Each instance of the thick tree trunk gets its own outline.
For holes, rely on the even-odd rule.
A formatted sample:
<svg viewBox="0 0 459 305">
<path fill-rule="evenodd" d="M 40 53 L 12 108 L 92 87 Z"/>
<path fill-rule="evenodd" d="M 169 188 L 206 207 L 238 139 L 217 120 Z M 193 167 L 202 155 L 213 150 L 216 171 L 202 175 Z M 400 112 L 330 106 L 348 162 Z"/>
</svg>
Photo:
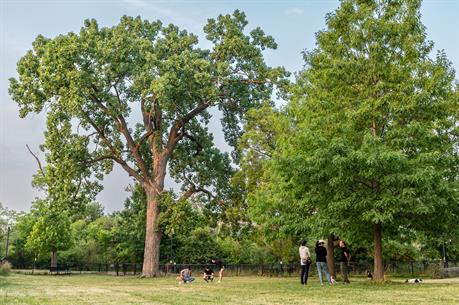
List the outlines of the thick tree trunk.
<svg viewBox="0 0 459 305">
<path fill-rule="evenodd" d="M 49 269 L 53 270 L 56 270 L 57 268 L 57 251 L 56 247 L 52 247 L 51 258 L 51 268 Z"/>
<path fill-rule="evenodd" d="M 329 271 L 330 275 L 334 277 L 336 279 L 335 261 L 334 258 L 334 235 L 332 234 L 328 236 L 327 245 L 327 264 Z"/>
<path fill-rule="evenodd" d="M 382 227 L 381 223 L 378 223 L 374 224 L 374 259 L 374 280 L 381 281 L 385 280 L 384 279 L 384 272 L 382 254 Z"/>
<path fill-rule="evenodd" d="M 144 185 L 147 198 L 146 221 L 146 229 L 143 266 L 142 272 L 142 276 L 147 277 L 154 277 L 159 275 L 160 244 L 161 240 L 161 233 L 158 227 L 158 221 L 160 209 L 159 210 L 160 199 L 159 197 L 164 188 L 164 181 L 166 173 L 167 158 L 154 158 L 153 175 L 153 180 L 151 183 Z"/>
</svg>

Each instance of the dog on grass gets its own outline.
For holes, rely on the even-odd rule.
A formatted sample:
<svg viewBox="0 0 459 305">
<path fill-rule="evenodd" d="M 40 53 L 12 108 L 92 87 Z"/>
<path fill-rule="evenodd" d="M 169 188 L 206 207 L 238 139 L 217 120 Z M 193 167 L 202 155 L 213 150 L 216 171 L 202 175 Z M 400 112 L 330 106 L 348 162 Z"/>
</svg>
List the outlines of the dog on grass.
<svg viewBox="0 0 459 305">
<path fill-rule="evenodd" d="M 334 276 L 330 276 L 331 285 L 332 285 L 336 284 L 336 280 L 335 280 Z"/>
<path fill-rule="evenodd" d="M 373 276 L 370 270 L 366 270 L 366 275 L 368 280 L 373 280 Z"/>
<path fill-rule="evenodd" d="M 423 280 L 420 278 L 411 278 L 413 279 L 408 279 L 404 282 L 407 283 L 422 283 Z"/>
</svg>

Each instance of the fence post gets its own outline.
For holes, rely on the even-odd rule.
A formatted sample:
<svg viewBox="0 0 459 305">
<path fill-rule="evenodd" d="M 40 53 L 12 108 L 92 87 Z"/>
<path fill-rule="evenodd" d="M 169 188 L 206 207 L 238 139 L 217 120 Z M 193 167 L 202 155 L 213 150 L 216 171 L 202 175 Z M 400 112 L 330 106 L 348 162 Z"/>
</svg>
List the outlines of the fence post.
<svg viewBox="0 0 459 305">
<path fill-rule="evenodd" d="M 136 275 L 136 270 L 137 272 L 136 267 L 136 263 L 134 263 L 134 275 Z"/>
<path fill-rule="evenodd" d="M 411 275 L 414 276 L 414 266 L 413 261 L 410 262 L 411 268 Z"/>
</svg>

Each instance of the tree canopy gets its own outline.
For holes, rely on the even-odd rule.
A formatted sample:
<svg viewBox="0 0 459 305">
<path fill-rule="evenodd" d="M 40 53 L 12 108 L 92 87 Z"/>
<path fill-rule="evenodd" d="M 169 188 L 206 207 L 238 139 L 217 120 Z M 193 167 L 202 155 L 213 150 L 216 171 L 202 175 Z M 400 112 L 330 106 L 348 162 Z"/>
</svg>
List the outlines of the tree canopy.
<svg viewBox="0 0 459 305">
<path fill-rule="evenodd" d="M 182 183 L 185 197 L 201 192 L 216 200 L 224 200 L 224 184 L 231 171 L 229 157 L 214 147 L 212 135 L 207 127 L 211 116 L 208 109 L 214 108 L 220 110 L 225 138 L 230 145 L 236 146 L 241 132 L 240 120 L 247 110 L 270 98 L 276 83 L 284 83 L 285 69 L 271 68 L 263 60 L 263 50 L 276 48 L 277 44 L 258 27 L 246 34 L 247 21 L 244 13 L 236 10 L 233 15 L 221 15 L 216 19 L 209 19 L 204 31 L 213 48 L 209 50 L 197 48 L 198 37 L 173 25 L 163 26 L 159 20 L 155 22 L 124 16 L 116 26 L 100 28 L 95 20 L 86 20 L 79 33 L 70 33 L 53 38 L 37 37 L 33 43 L 33 48 L 17 63 L 18 78 L 11 78 L 9 92 L 20 108 L 20 117 L 47 109 L 48 131 L 63 125 L 72 132 L 65 136 L 81 139 L 79 161 L 73 163 L 98 176 L 111 170 L 113 163 L 117 163 L 145 189 L 147 198 L 144 276 L 154 276 L 158 271 L 160 234 L 157 223 L 160 211 L 159 199 L 163 190 L 167 167 L 171 176 Z M 73 147 L 66 147 L 70 154 L 74 153 Z"/>
<path fill-rule="evenodd" d="M 277 211 L 280 218 L 288 219 L 285 226 L 307 222 L 324 234 L 335 233 L 341 236 L 374 236 L 375 278 L 383 279 L 381 237 L 382 229 L 389 234 L 401 235 L 416 231 L 447 231 L 446 226 L 457 223 L 458 192 L 458 154 L 457 145 L 458 119 L 457 112 L 458 104 L 454 89 L 454 72 L 444 53 L 440 51 L 434 59 L 430 58 L 433 43 L 426 40 L 425 28 L 420 21 L 420 1 L 350 1 L 343 1 L 338 9 L 326 17 L 327 28 L 317 33 L 317 45 L 315 49 L 304 53 L 306 65 L 292 90 L 292 97 L 283 114 L 286 118 L 274 122 L 288 121 L 280 130 L 285 131 L 277 136 L 271 155 L 264 163 L 268 174 L 254 194 L 262 199 L 253 201 L 256 208 L 270 203 L 271 208 L 277 205 L 287 207 Z M 272 126 L 267 132 L 259 129 L 248 129 L 254 140 L 279 130 Z M 301 215 L 296 223 L 294 217 Z"/>
</svg>

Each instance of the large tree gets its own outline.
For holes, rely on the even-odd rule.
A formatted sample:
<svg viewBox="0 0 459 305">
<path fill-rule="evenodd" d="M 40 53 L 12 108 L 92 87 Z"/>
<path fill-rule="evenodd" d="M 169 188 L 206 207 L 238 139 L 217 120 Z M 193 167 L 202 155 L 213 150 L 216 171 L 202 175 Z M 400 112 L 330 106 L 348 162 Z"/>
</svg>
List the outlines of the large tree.
<svg viewBox="0 0 459 305">
<path fill-rule="evenodd" d="M 10 95 L 19 105 L 21 118 L 32 112 L 47 111 L 47 115 L 62 116 L 65 121 L 70 116 L 74 132 L 87 138 L 87 153 L 81 163 L 99 172 L 110 169 L 113 163 L 117 163 L 144 188 L 147 197 L 145 242 L 143 270 L 143 276 L 156 276 L 158 271 L 161 234 L 157 224 L 160 208 L 160 201 L 168 164 L 172 164 L 170 173 L 187 187 L 186 196 L 198 192 L 209 192 L 218 188 L 218 181 L 207 175 L 207 179 L 198 179 L 199 174 L 211 169 L 205 161 L 222 160 L 220 151 L 214 149 L 204 148 L 202 144 L 212 144 L 212 136 L 206 127 L 210 118 L 209 108 L 215 108 L 222 112 L 222 123 L 226 140 L 232 145 L 236 145 L 240 130 L 240 119 L 247 110 L 270 98 L 274 84 L 286 73 L 280 68 L 272 69 L 265 64 L 262 53 L 266 48 L 277 48 L 273 38 L 265 35 L 259 27 L 247 34 L 245 30 L 247 23 L 244 13 L 235 10 L 233 15 L 221 15 L 216 19 L 210 19 L 204 29 L 212 48 L 208 50 L 197 48 L 198 37 L 173 25 L 163 26 L 160 21 L 152 22 L 139 18 L 122 17 L 120 23 L 112 27 L 100 28 L 95 20 L 87 20 L 79 33 L 70 33 L 50 39 L 39 35 L 33 43 L 33 48 L 18 63 L 18 78 L 10 79 Z M 197 166 L 186 168 L 180 160 L 206 152 L 207 157 L 199 158 Z M 174 167 L 186 169 L 186 175 L 182 175 Z"/>
<path fill-rule="evenodd" d="M 336 228 L 342 232 L 351 232 L 365 228 L 373 234 L 375 279 L 382 280 L 384 275 L 382 256 L 382 230 L 390 234 L 413 230 L 441 229 L 441 225 L 431 226 L 436 220 L 456 218 L 458 202 L 457 185 L 458 160 L 457 153 L 458 103 L 454 96 L 454 72 L 444 53 L 440 51 L 435 58 L 430 58 L 434 43 L 426 40 L 425 28 L 421 22 L 420 7 L 422 1 L 368 1 L 346 0 L 341 3 L 340 8 L 326 17 L 327 28 L 317 34 L 317 48 L 305 54 L 306 68 L 299 78 L 290 108 L 290 112 L 299 132 L 287 145 L 284 153 L 295 172 L 287 174 L 303 184 L 307 200 L 315 205 L 317 217 L 331 224 L 336 223 L 331 217 L 338 217 Z"/>
<path fill-rule="evenodd" d="M 458 212 L 458 102 L 454 87 L 454 72 L 443 51 L 431 58 L 433 43 L 426 40 L 425 28 L 420 21 L 420 1 L 370 1 L 344 0 L 336 11 L 326 16 L 327 28 L 317 33 L 317 48 L 304 54 L 306 65 L 292 90 L 292 98 L 284 113 L 288 122 L 275 137 L 274 149 L 262 164 L 265 176 L 252 196 L 256 207 L 273 212 L 299 226 L 303 222 L 322 234 L 331 233 L 360 242 L 373 240 L 375 279 L 382 280 L 384 275 L 382 251 L 383 230 L 390 237 L 413 236 L 415 231 L 434 232 L 438 236 L 448 230 L 448 226 L 457 222 Z M 254 139 L 263 139 L 259 129 L 252 128 L 247 135 Z M 269 138 L 276 129 L 270 126 L 264 137 Z M 272 217 L 267 220 L 272 223 L 277 217 Z"/>
</svg>

